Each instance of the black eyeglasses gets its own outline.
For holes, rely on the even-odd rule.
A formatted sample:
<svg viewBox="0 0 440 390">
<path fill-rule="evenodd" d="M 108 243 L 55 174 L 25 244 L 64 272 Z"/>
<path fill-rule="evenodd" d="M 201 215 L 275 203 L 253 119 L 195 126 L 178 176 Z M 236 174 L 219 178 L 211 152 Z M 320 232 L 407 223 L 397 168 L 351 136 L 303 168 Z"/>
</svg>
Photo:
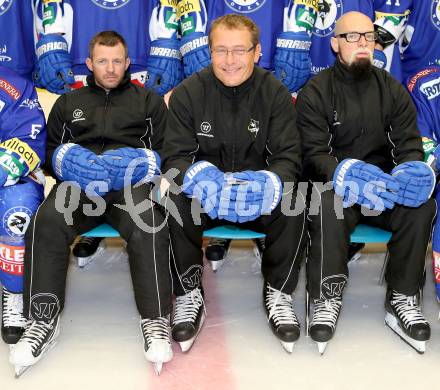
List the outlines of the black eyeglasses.
<svg viewBox="0 0 440 390">
<path fill-rule="evenodd" d="M 346 41 L 351 43 L 359 41 L 362 35 L 364 37 L 366 41 L 371 42 L 375 41 L 377 39 L 377 35 L 375 31 L 370 31 L 364 33 L 354 32 L 342 33 L 335 36 L 338 38 L 345 38 Z"/>
</svg>

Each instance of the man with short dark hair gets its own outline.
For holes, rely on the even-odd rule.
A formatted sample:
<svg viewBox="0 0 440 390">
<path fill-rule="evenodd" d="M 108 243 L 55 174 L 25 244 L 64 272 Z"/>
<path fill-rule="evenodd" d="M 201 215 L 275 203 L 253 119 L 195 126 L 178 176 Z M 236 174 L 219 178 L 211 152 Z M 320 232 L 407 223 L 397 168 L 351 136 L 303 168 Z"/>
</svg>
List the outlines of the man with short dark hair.
<svg viewBox="0 0 440 390">
<path fill-rule="evenodd" d="M 161 149 L 166 117 L 166 107 L 159 95 L 131 83 L 127 69 L 130 63 L 124 39 L 114 31 L 105 31 L 95 35 L 87 65 L 92 73 L 88 80 L 88 86 L 61 96 L 54 105 L 48 120 L 48 137 L 46 159 L 46 169 L 57 179 L 57 183 L 35 214 L 26 237 L 26 244 L 29 251 L 25 259 L 25 288 L 24 313 L 32 322 L 10 355 L 10 360 L 19 375 L 27 367 L 36 363 L 55 340 L 59 333 L 61 312 L 64 306 L 65 288 L 70 246 L 76 236 L 106 222 L 115 228 L 126 241 L 136 304 L 141 317 L 140 326 L 144 342 L 145 357 L 154 364 L 159 373 L 163 363 L 172 359 L 172 352 L 169 336 L 169 315 L 171 311 L 171 283 L 169 265 L 169 241 L 163 208 L 153 201 L 151 180 L 160 172 L 160 159 L 157 153 Z M 148 202 L 148 207 L 142 211 L 136 211 L 136 204 Z"/>
<path fill-rule="evenodd" d="M 296 286 L 302 253 L 305 221 L 304 211 L 295 216 L 285 216 L 281 210 L 281 198 L 296 199 L 296 186 L 301 170 L 300 140 L 296 127 L 296 113 L 288 90 L 271 73 L 256 66 L 261 50 L 256 25 L 248 18 L 240 15 L 230 14 L 213 21 L 209 38 L 213 64 L 187 79 L 172 93 L 164 145 L 164 169 L 176 168 L 179 172 L 176 182 L 184 192 L 170 195 L 170 200 L 176 204 L 182 223 L 173 218 L 169 221 L 175 268 L 173 288 L 177 298 L 172 323 L 172 335 L 184 352 L 190 348 L 201 328 L 205 317 L 205 309 L 201 279 L 203 271 L 202 233 L 204 229 L 226 223 L 237 224 L 266 234 L 266 245 L 262 259 L 262 271 L 264 279 L 263 298 L 268 321 L 273 332 L 288 352 L 292 352 L 293 345 L 300 335 L 300 326 L 293 309 L 291 295 Z M 205 210 L 199 223 L 192 213 L 194 207 Z"/>
<path fill-rule="evenodd" d="M 347 254 L 350 235 L 360 220 L 392 231 L 392 236 L 388 246 L 389 258 L 386 275 L 388 287 L 385 304 L 387 313 L 385 321 L 395 331 L 421 353 L 425 350 L 425 342 L 430 336 L 429 324 L 422 315 L 419 300 L 419 290 L 422 286 L 426 252 L 435 211 L 434 202 L 429 199 L 435 185 L 435 177 L 431 168 L 423 162 L 423 152 L 416 121 L 416 111 L 410 97 L 401 84 L 388 73 L 371 65 L 376 36 L 372 22 L 367 16 L 358 12 L 349 12 L 338 20 L 331 44 L 337 56 L 334 66 L 321 72 L 306 85 L 297 97 L 298 126 L 301 133 L 305 173 L 312 181 L 314 193 L 320 201 L 320 213 L 309 216 L 309 231 L 311 242 L 307 263 L 308 288 L 314 308 L 309 334 L 317 342 L 321 354 L 333 335 L 342 305 L 342 294 L 348 278 Z M 333 190 L 320 192 L 316 183 L 333 181 Z M 339 206 L 343 209 L 343 219 L 336 213 Z"/>
</svg>

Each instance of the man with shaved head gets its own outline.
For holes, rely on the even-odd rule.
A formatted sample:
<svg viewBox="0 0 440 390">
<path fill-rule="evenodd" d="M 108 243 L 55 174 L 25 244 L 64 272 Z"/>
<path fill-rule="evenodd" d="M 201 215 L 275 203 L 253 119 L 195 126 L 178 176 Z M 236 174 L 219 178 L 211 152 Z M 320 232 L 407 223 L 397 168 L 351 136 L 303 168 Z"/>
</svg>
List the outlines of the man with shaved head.
<svg viewBox="0 0 440 390">
<path fill-rule="evenodd" d="M 337 55 L 334 65 L 318 74 L 300 92 L 297 103 L 298 125 L 301 134 L 305 173 L 312 182 L 309 223 L 310 245 L 307 262 L 308 288 L 313 304 L 313 316 L 309 330 L 312 338 L 317 342 L 321 353 L 333 335 L 342 305 L 342 294 L 348 279 L 347 253 L 350 236 L 358 223 L 364 222 L 392 231 L 392 236 L 388 246 L 389 258 L 386 274 L 387 290 L 385 303 L 387 324 L 406 341 L 420 352 L 425 352 L 425 343 L 430 337 L 430 326 L 422 314 L 419 302 L 419 292 L 423 282 L 426 249 L 430 238 L 432 222 L 435 212 L 435 204 L 430 198 L 436 179 L 431 168 L 423 162 L 423 151 L 416 121 L 416 111 L 410 97 L 401 84 L 385 71 L 372 66 L 372 58 L 376 37 L 372 21 L 365 15 L 358 12 L 349 12 L 338 20 L 330 45 Z M 318 200 L 320 207 L 313 213 L 313 200 Z M 329 183 L 325 192 L 319 182 Z"/>
</svg>

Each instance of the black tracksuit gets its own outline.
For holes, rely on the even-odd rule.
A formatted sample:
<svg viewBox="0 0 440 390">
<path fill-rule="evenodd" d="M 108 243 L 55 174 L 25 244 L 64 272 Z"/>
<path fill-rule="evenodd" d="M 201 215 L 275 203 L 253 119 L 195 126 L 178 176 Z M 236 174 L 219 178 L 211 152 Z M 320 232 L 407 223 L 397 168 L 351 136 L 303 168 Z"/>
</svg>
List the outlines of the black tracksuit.
<svg viewBox="0 0 440 390">
<path fill-rule="evenodd" d="M 359 206 L 344 209 L 344 219 L 338 219 L 334 209 L 334 190 L 318 193 L 316 182 L 330 182 L 337 166 L 344 158 L 354 158 L 376 165 L 388 174 L 397 165 L 407 161 L 424 160 L 421 140 L 416 123 L 416 111 L 409 95 L 398 81 L 385 71 L 374 68 L 366 79 L 357 80 L 338 59 L 334 66 L 318 74 L 302 90 L 297 99 L 298 125 L 302 138 L 305 175 L 313 181 L 313 199 L 321 202 L 319 213 L 309 216 L 309 228 L 311 240 L 307 266 L 309 290 L 313 298 L 319 297 L 328 299 L 341 294 L 347 281 L 348 271 L 346 262 L 349 238 L 357 223 L 366 218 L 369 223 L 392 231 L 393 235 L 388 245 L 390 256 L 386 277 L 389 287 L 408 295 L 416 294 L 420 285 L 423 273 L 426 251 L 430 236 L 432 222 L 435 212 L 435 206 L 432 199 L 417 209 L 396 205 L 393 210 L 387 210 L 379 216 L 364 217 Z"/>
<path fill-rule="evenodd" d="M 127 203 L 124 191 L 111 191 L 103 197 L 105 204 L 105 213 L 101 216 L 85 216 L 83 206 L 89 204 L 95 209 L 95 205 L 81 190 L 79 204 L 73 215 L 73 224 L 69 224 L 63 214 L 57 211 L 56 200 L 59 187 L 58 182 L 34 215 L 26 236 L 27 253 L 25 259 L 25 314 L 36 320 L 48 321 L 64 308 L 65 286 L 70 248 L 75 237 L 104 222 L 108 223 L 116 229 L 126 241 L 137 308 L 143 318 L 152 318 L 169 314 L 171 310 L 171 282 L 169 266 L 169 238 L 163 208 L 151 201 L 149 209 L 139 214 L 140 219 L 150 227 L 164 226 L 153 233 L 133 220 L 128 212 L 114 205 Z M 97 85 L 90 76 L 88 86 L 59 97 L 50 114 L 47 127 L 48 135 L 46 169 L 53 174 L 51 163 L 54 151 L 61 144 L 70 142 L 78 144 L 99 154 L 104 151 L 123 147 L 146 148 L 160 151 L 166 119 L 167 110 L 162 98 L 155 94 L 131 83 L 127 74 L 120 85 L 108 93 Z M 130 190 L 135 206 L 149 197 L 151 185 L 147 183 Z M 132 213 L 137 215 L 133 205 Z"/>
<path fill-rule="evenodd" d="M 237 87 L 226 87 L 214 75 L 209 67 L 185 80 L 176 88 L 171 97 L 163 151 L 164 171 L 176 167 L 179 171 L 176 182 L 180 185 L 187 170 L 193 163 L 203 160 L 209 161 L 223 172 L 235 172 L 247 170 L 268 170 L 277 174 L 283 182 L 297 182 L 301 171 L 300 139 L 296 126 L 296 114 L 291 97 L 286 88 L 269 72 L 257 67 L 249 79 Z M 266 249 L 263 255 L 262 273 L 272 287 L 292 293 L 297 281 L 304 231 L 304 213 L 290 217 L 283 215 L 279 205 L 271 215 L 263 216 L 242 226 L 266 233 Z M 177 275 L 174 285 L 174 293 L 181 295 L 199 285 L 202 272 L 202 234 L 205 229 L 225 222 L 211 219 L 203 214 L 201 224 L 194 221 L 191 215 L 191 201 L 183 193 L 178 195 L 170 194 L 170 200 L 175 202 L 183 222 L 183 227 L 171 217 L 169 221 L 172 245 Z"/>
</svg>

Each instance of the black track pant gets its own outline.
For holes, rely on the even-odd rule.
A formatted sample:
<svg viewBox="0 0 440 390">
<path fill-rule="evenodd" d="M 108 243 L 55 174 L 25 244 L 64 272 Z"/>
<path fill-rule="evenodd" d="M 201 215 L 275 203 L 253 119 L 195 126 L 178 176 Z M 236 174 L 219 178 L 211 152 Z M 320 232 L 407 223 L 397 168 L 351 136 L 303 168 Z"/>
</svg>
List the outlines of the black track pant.
<svg viewBox="0 0 440 390">
<path fill-rule="evenodd" d="M 335 210 L 335 194 L 333 190 L 326 191 L 318 195 L 314 185 L 313 199 L 320 197 L 321 207 L 318 214 L 314 213 L 312 205 L 309 217 L 309 223 L 310 245 L 307 260 L 308 289 L 312 298 L 330 299 L 337 296 L 341 296 L 347 281 L 348 275 L 347 258 L 350 235 L 358 223 L 364 223 L 391 231 L 392 236 L 388 244 L 389 256 L 388 266 L 385 275 L 388 287 L 406 295 L 413 295 L 417 293 L 422 283 L 427 248 L 430 238 L 433 220 L 436 210 L 435 202 L 431 199 L 426 203 L 417 208 L 413 208 L 397 205 L 391 210 L 387 210 L 376 216 L 365 216 L 358 205 L 343 209 L 343 218 L 338 219 Z M 336 209 L 342 210 L 341 198 L 336 197 Z"/>
<path fill-rule="evenodd" d="M 287 216 L 282 213 L 280 205 L 269 215 L 264 215 L 253 221 L 236 225 L 245 229 L 249 229 L 266 234 L 265 249 L 262 259 L 262 273 L 265 280 L 274 288 L 287 293 L 292 293 L 296 286 L 305 243 L 306 228 L 305 223 L 305 211 L 296 216 Z M 191 214 L 191 202 L 194 202 L 192 208 L 196 209 L 200 207 L 196 200 L 189 199 L 183 194 L 175 195 L 171 193 L 170 198 L 176 205 L 180 215 L 183 227 L 170 215 L 169 221 L 173 258 L 172 262 L 173 276 L 173 285 L 174 293 L 179 296 L 201 285 L 201 279 L 203 271 L 203 263 L 202 240 L 203 231 L 216 226 L 230 224 L 223 220 L 213 220 L 203 213 L 199 221 L 194 221 Z M 195 215 L 200 215 L 197 209 Z M 296 193 L 292 198 L 296 200 Z"/>
<path fill-rule="evenodd" d="M 169 255 L 169 233 L 165 218 L 164 209 L 148 199 L 150 191 L 150 183 L 131 189 L 131 197 L 135 206 L 144 200 L 148 207 L 141 212 L 137 211 L 138 219 L 133 220 L 130 214 L 137 214 L 133 206 L 127 211 L 115 206 L 116 204 L 125 205 L 124 190 L 111 192 L 103 198 L 105 211 L 102 216 L 85 216 L 83 205 L 95 205 L 81 190 L 79 204 L 72 216 L 72 221 L 66 220 L 65 215 L 56 209 L 68 205 L 71 192 L 66 196 L 57 196 L 58 183 L 35 213 L 26 234 L 26 248 L 24 278 L 25 285 L 24 300 L 24 314 L 32 319 L 48 321 L 62 311 L 64 305 L 66 277 L 69 261 L 70 246 L 77 236 L 105 222 L 115 228 L 126 241 L 136 304 L 142 318 L 152 318 L 169 314 L 172 308 L 171 297 L 171 277 Z M 65 205 L 62 199 L 67 199 Z"/>
</svg>

